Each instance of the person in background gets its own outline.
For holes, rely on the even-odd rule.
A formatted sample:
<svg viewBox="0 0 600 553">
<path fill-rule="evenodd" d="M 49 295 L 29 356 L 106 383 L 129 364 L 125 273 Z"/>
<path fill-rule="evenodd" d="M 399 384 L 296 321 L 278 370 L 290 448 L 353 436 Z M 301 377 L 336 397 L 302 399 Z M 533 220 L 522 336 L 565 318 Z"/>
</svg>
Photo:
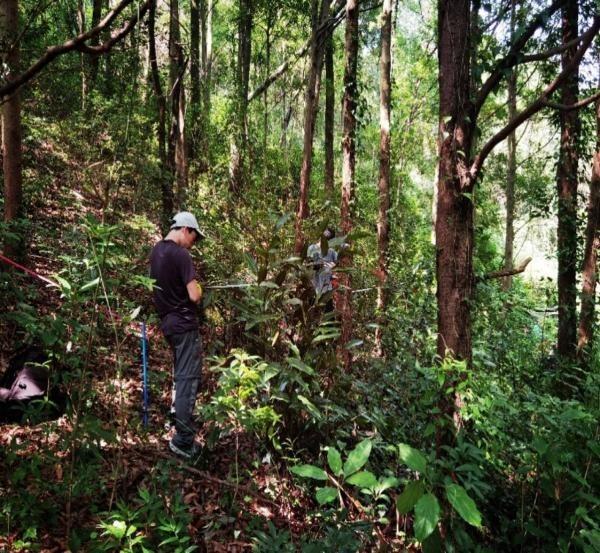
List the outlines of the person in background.
<svg viewBox="0 0 600 553">
<path fill-rule="evenodd" d="M 337 263 L 338 257 L 334 249 L 329 247 L 329 241 L 335 237 L 335 230 L 331 227 L 327 227 L 322 233 L 320 241 L 310 245 L 307 251 L 307 257 L 312 263 L 315 272 L 312 281 L 317 298 L 317 303 L 321 298 L 325 298 L 325 312 L 329 312 L 333 311 L 333 292 L 335 280 L 333 270 Z"/>
<path fill-rule="evenodd" d="M 202 289 L 197 280 L 196 274 L 189 251 L 196 242 L 204 237 L 193 213 L 183 211 L 176 214 L 173 218 L 169 233 L 153 247 L 150 258 L 150 277 L 156 280 L 153 295 L 153 300 L 160 319 L 160 328 L 171 348 L 173 356 L 173 401 L 175 409 L 175 434 L 169 443 L 169 449 L 178 456 L 189 459 L 198 455 L 201 449 L 195 442 L 196 431 L 192 422 L 193 413 L 201 378 L 202 346 L 199 331 L 199 320 L 197 306 L 202 298 Z"/>
</svg>

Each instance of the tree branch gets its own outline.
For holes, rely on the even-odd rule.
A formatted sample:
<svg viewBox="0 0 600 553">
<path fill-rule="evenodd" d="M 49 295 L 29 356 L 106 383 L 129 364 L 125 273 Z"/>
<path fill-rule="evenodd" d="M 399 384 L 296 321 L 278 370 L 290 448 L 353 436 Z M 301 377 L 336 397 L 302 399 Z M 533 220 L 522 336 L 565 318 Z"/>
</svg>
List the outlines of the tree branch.
<svg viewBox="0 0 600 553">
<path fill-rule="evenodd" d="M 479 277 L 478 281 L 488 280 L 497 278 L 501 278 L 515 275 L 524 272 L 526 268 L 532 260 L 532 258 L 528 257 L 517 267 L 511 269 L 507 269 L 491 272 L 481 277 Z"/>
<path fill-rule="evenodd" d="M 301 48 L 295 51 L 291 58 L 285 61 L 278 67 L 257 87 L 248 95 L 248 103 L 263 93 L 280 77 L 299 59 L 305 55 L 310 49 L 312 42 L 312 35 L 303 45 Z M 342 0 L 337 0 L 333 11 L 333 15 L 325 22 L 320 26 L 315 35 L 320 40 L 323 34 L 331 32 L 337 27 L 345 15 L 343 9 L 346 3 Z"/>
<path fill-rule="evenodd" d="M 477 116 L 489 94 L 494 90 L 504 75 L 505 70 L 515 65 L 519 62 L 518 55 L 535 32 L 548 18 L 564 4 L 565 0 L 555 0 L 551 5 L 537 15 L 516 39 L 512 44 L 508 52 L 504 58 L 499 61 L 486 81 L 481 88 L 474 103 L 475 116 Z"/>
<path fill-rule="evenodd" d="M 483 164 L 485 160 L 494 148 L 507 137 L 510 133 L 535 114 L 547 105 L 549 98 L 563 82 L 576 68 L 598 32 L 600 28 L 600 16 L 596 15 L 590 28 L 581 37 L 582 43 L 569 64 L 565 68 L 532 104 L 518 114 L 502 129 L 488 140 L 475 157 L 469 171 L 471 182 L 476 180 Z"/>
<path fill-rule="evenodd" d="M 517 61 L 518 64 L 522 63 L 526 63 L 545 60 L 553 56 L 561 53 L 568 49 L 577 44 L 582 40 L 582 36 L 578 36 L 570 41 L 554 48 L 549 49 L 545 51 L 534 54 L 527 55 L 520 57 Z"/>
<path fill-rule="evenodd" d="M 105 53 L 109 50 L 131 30 L 137 21 L 147 10 L 149 6 L 148 0 L 121 30 L 103 44 L 95 47 L 86 46 L 85 42 L 97 36 L 113 22 L 133 0 L 123 0 L 114 9 L 109 12 L 97 26 L 69 40 L 62 44 L 49 47 L 44 54 L 25 71 L 0 87 L 0 97 L 4 98 L 12 93 L 35 77 L 42 69 L 56 58 L 68 52 L 76 50 L 81 51 L 90 51 L 95 54 Z"/>
<path fill-rule="evenodd" d="M 592 95 L 586 98 L 575 103 L 570 105 L 557 103 L 549 101 L 544 101 L 544 106 L 563 111 L 569 111 L 582 108 L 594 102 L 600 98 L 600 90 Z"/>
</svg>

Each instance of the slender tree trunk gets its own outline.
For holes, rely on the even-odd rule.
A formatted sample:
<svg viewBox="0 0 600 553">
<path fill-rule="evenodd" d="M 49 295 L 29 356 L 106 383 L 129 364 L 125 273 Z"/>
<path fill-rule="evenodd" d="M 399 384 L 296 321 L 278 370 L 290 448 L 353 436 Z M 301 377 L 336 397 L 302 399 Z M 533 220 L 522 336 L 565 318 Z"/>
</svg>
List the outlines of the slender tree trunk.
<svg viewBox="0 0 600 553">
<path fill-rule="evenodd" d="M 157 113 L 158 155 L 161 172 L 163 173 L 168 170 L 166 146 L 167 141 L 166 132 L 166 120 L 167 106 L 161 82 L 157 59 L 156 48 L 155 30 L 156 8 L 156 0 L 154 0 L 150 6 L 148 19 L 149 55 L 149 60 L 151 71 L 153 89 L 157 105 Z M 174 205 L 173 198 L 172 179 L 161 173 L 160 179 L 162 203 L 163 221 L 168 221 L 173 214 L 173 209 Z"/>
<path fill-rule="evenodd" d="M 598 279 L 598 256 L 600 249 L 600 99 L 596 104 L 596 151 L 593 161 L 586 232 L 586 237 L 583 263 L 582 280 L 581 308 L 578 332 L 578 356 L 585 361 L 588 346 L 592 345 L 594 336 L 595 302 L 596 290 Z"/>
<path fill-rule="evenodd" d="M 577 146 L 580 124 L 578 110 L 560 111 L 560 128 L 561 132 L 559 157 L 557 169 L 558 215 L 558 308 L 559 306 L 557 353 L 562 360 L 572 360 L 576 357 L 577 334 L 576 299 L 577 238 L 577 209 L 578 157 Z M 562 9 L 562 22 L 563 44 L 568 42 L 578 36 L 578 6 L 576 1 L 570 1 Z M 570 75 L 561 87 L 561 103 L 565 105 L 576 103 L 578 96 L 578 70 Z M 569 64 L 577 49 L 576 45 L 563 52 L 562 63 L 563 68 Z"/>
<path fill-rule="evenodd" d="M 385 312 L 387 305 L 388 260 L 389 252 L 389 220 L 390 198 L 390 122 L 391 100 L 391 34 L 392 0 L 384 0 L 382 11 L 380 66 L 380 161 L 378 186 L 379 192 L 379 209 L 377 229 L 378 241 L 378 270 L 380 283 L 378 287 L 377 308 L 379 315 L 378 326 L 376 332 L 376 348 L 378 355 L 384 356 L 382 340 L 383 331 L 385 324 Z"/>
<path fill-rule="evenodd" d="M 253 20 L 253 0 L 239 0 L 238 41 L 238 51 L 236 71 L 237 95 L 237 110 L 234 116 L 234 132 L 232 138 L 230 150 L 230 188 L 232 192 L 239 193 L 243 187 L 245 179 L 245 169 L 248 132 L 248 123 L 247 119 L 249 80 L 251 56 L 251 40 Z"/>
<path fill-rule="evenodd" d="M 87 75 L 85 55 L 81 51 L 80 56 L 81 91 L 81 109 L 84 110 L 86 105 L 87 89 Z M 85 30 L 85 7 L 82 0 L 78 0 L 77 7 L 77 20 L 78 34 L 82 34 Z"/>
<path fill-rule="evenodd" d="M 335 88 L 334 65 L 334 53 L 333 30 L 328 35 L 326 40 L 325 59 L 325 135 L 324 139 L 325 161 L 325 181 L 324 186 L 328 197 L 332 198 L 334 190 L 334 132 L 335 110 Z"/>
<path fill-rule="evenodd" d="M 184 56 L 180 36 L 180 26 L 178 0 L 171 0 L 170 5 L 169 44 L 171 102 L 171 122 L 168 146 L 168 166 L 174 178 L 176 184 L 175 207 L 180 210 L 185 203 L 185 197 L 187 190 L 187 154 L 185 140 L 185 106 L 184 85 L 183 81 L 185 72 Z"/>
<path fill-rule="evenodd" d="M 96 85 L 100 58 L 97 56 L 90 56 L 90 70 L 89 89 L 94 88 Z M 93 0 L 92 18 L 91 23 L 91 28 L 95 27 L 100 23 L 102 12 L 103 0 Z M 90 40 L 90 46 L 97 46 L 101 36 L 97 35 Z"/>
<path fill-rule="evenodd" d="M 514 226 L 515 204 L 516 162 L 516 132 L 512 131 L 507 138 L 507 152 L 506 205 L 505 255 L 504 256 L 504 269 L 508 271 L 512 270 L 513 266 L 514 248 Z M 517 92 L 516 88 L 517 82 L 517 68 L 512 68 L 507 80 L 508 94 L 508 121 L 513 120 L 517 113 Z M 511 36 L 514 36 L 516 24 L 515 13 L 516 9 L 516 0 L 511 0 Z M 512 282 L 512 276 L 506 276 L 503 281 L 503 286 L 504 290 L 510 289 Z"/>
<path fill-rule="evenodd" d="M 347 0 L 346 7 L 345 55 L 344 92 L 342 110 L 343 131 L 342 144 L 342 180 L 341 203 L 341 225 L 343 233 L 347 236 L 353 228 L 353 219 L 355 188 L 355 160 L 356 146 L 355 142 L 356 128 L 357 83 L 358 40 L 359 0 Z M 351 280 L 349 272 L 341 272 L 338 308 L 341 318 L 341 333 L 339 349 L 340 357 L 346 371 L 351 370 L 352 360 L 352 354 L 346 347 L 350 339 L 353 325 L 352 312 Z M 346 251 L 341 257 L 340 263 L 341 269 L 349 269 L 352 264 L 352 256 Z"/>
<path fill-rule="evenodd" d="M 319 0 L 312 0 L 312 28 L 313 38 L 310 53 L 310 67 L 305 97 L 304 122 L 304 132 L 303 155 L 300 176 L 298 205 L 296 213 L 295 236 L 295 253 L 300 255 L 304 247 L 303 220 L 309 216 L 309 194 L 312 169 L 312 159 L 315 124 L 318 110 L 321 73 L 323 58 L 323 46 L 318 36 L 318 29 L 328 16 L 329 0 L 322 0 L 319 18 Z"/>
<path fill-rule="evenodd" d="M 272 39 L 271 35 L 274 22 L 276 20 L 277 14 L 273 5 L 269 3 L 267 10 L 267 17 L 265 35 L 265 73 L 267 76 L 270 74 Z M 269 128 L 269 114 L 268 91 L 266 88 L 263 94 L 263 149 L 265 156 L 267 152 Z"/>
<path fill-rule="evenodd" d="M 22 208 L 22 142 L 20 101 L 19 90 L 7 98 L 3 98 L 2 113 L 2 166 L 4 178 L 4 221 L 10 226 L 23 215 Z M 0 4 L 0 57 L 4 70 L 5 81 L 9 81 L 19 72 L 20 50 L 18 41 L 19 15 L 18 0 L 3 0 Z M 23 243 L 22 236 L 17 243 L 6 239 L 4 243 L 4 251 L 9 255 L 22 255 Z M 17 231 L 16 227 L 10 230 Z"/>
<path fill-rule="evenodd" d="M 111 97 L 114 91 L 114 83 L 112 61 L 113 63 L 111 50 L 102 55 L 104 63 L 103 91 L 107 97 Z M 102 41 L 104 42 L 110 38 L 110 31 L 108 28 L 102 35 Z M 105 0 L 105 4 L 104 8 L 105 12 L 109 12 L 111 9 L 111 0 Z"/>
<path fill-rule="evenodd" d="M 194 159 L 196 154 L 199 141 L 198 133 L 203 131 L 199 120 L 201 108 L 200 69 L 200 34 L 201 22 L 199 0 L 190 0 L 190 104 L 189 108 L 190 114 L 190 128 L 188 146 L 189 159 Z"/>
<path fill-rule="evenodd" d="M 199 0 L 200 4 L 201 32 L 201 76 L 200 80 L 201 100 L 201 107 L 199 116 L 200 122 L 200 135 L 199 139 L 201 151 L 199 170 L 203 173 L 207 171 L 210 165 L 209 159 L 210 149 L 209 139 L 210 135 L 209 127 L 210 123 L 211 101 L 212 47 L 212 12 L 214 8 L 213 4 L 211 0 Z"/>
</svg>

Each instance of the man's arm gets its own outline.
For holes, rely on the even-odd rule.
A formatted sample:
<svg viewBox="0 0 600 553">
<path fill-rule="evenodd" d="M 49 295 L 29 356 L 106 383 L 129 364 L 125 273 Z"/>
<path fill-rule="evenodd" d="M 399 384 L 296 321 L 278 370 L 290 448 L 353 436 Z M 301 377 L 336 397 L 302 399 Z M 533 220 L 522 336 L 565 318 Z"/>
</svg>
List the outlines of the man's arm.
<svg viewBox="0 0 600 553">
<path fill-rule="evenodd" d="M 200 285 L 197 281 L 198 280 L 192 279 L 186 286 L 188 293 L 188 295 L 191 301 L 196 304 L 200 303 L 202 296 L 202 289 Z"/>
</svg>

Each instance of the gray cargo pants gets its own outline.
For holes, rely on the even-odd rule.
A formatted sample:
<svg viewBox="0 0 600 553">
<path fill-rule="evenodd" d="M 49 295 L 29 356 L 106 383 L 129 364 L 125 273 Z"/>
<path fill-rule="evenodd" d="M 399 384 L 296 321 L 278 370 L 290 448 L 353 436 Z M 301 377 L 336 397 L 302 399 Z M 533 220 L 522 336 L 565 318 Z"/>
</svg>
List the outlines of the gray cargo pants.
<svg viewBox="0 0 600 553">
<path fill-rule="evenodd" d="M 173 377 L 174 389 L 175 423 L 176 433 L 172 441 L 178 447 L 186 449 L 191 447 L 194 441 L 196 430 L 192 422 L 192 417 L 201 378 L 202 352 L 201 340 L 197 329 L 184 333 L 171 335 L 166 338 L 172 350 L 174 359 L 174 373 Z"/>
</svg>

